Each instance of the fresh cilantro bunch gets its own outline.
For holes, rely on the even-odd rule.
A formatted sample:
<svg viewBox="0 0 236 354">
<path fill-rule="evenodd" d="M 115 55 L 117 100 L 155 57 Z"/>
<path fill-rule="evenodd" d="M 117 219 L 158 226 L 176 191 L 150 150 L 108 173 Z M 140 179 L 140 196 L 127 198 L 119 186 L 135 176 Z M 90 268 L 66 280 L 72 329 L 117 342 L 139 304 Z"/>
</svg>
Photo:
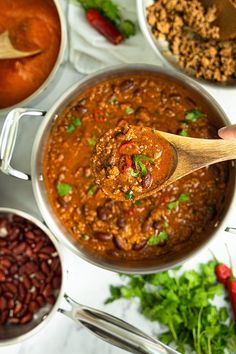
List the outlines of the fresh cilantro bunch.
<svg viewBox="0 0 236 354">
<path fill-rule="evenodd" d="M 140 312 L 146 317 L 152 321 L 157 321 L 167 327 L 167 331 L 158 337 L 160 340 L 169 345 L 174 345 L 179 352 L 183 353 L 187 353 L 186 348 L 190 348 L 190 353 L 205 354 L 236 354 L 236 327 L 230 316 L 227 307 L 217 308 L 212 302 L 216 295 L 220 296 L 224 296 L 224 286 L 216 282 L 215 270 L 216 262 L 211 261 L 206 264 L 201 264 L 199 270 L 190 270 L 186 271 L 179 276 L 179 270 L 173 270 L 150 275 L 123 275 L 126 281 L 126 285 L 116 286 L 110 286 L 111 297 L 106 300 L 106 303 L 110 303 L 118 299 L 122 298 L 126 299 L 139 298 L 140 302 Z"/>
<path fill-rule="evenodd" d="M 131 36 L 135 35 L 136 31 L 135 24 L 130 20 L 126 19 L 124 20 L 120 14 L 119 7 L 114 3 L 110 0 L 75 0 L 75 2 L 79 3 L 84 9 L 86 11 L 90 9 L 95 9 L 99 11 L 103 15 L 107 18 L 114 23 L 121 32 L 125 38 L 129 38 Z"/>
</svg>

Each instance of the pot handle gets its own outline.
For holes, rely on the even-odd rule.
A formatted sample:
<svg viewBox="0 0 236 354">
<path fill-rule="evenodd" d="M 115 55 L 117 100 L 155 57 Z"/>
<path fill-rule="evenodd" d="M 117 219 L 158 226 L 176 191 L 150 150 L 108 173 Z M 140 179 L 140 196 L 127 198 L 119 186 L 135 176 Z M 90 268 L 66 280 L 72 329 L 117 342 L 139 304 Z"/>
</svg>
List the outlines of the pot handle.
<svg viewBox="0 0 236 354">
<path fill-rule="evenodd" d="M 78 321 L 85 327 L 96 335 L 101 339 L 109 343 L 132 353 L 139 354 L 180 354 L 180 353 L 161 342 L 149 336 L 137 328 L 124 321 L 105 312 L 79 304 L 73 300 L 67 295 L 65 293 L 64 297 L 71 306 L 71 310 L 58 309 L 58 311 L 66 315 L 70 318 L 77 322 Z"/>
<path fill-rule="evenodd" d="M 10 165 L 12 156 L 14 149 L 18 130 L 19 120 L 24 116 L 43 116 L 47 113 L 42 111 L 24 108 L 15 108 L 9 112 L 4 122 L 0 137 L 0 169 L 3 173 L 25 180 L 31 180 L 31 176 L 15 169 Z"/>
</svg>

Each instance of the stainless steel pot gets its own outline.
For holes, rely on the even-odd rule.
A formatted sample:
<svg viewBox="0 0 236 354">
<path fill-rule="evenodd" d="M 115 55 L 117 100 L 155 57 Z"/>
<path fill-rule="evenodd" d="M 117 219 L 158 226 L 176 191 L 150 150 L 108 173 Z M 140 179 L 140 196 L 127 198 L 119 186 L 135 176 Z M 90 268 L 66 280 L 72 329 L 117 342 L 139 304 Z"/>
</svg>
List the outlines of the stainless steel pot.
<svg viewBox="0 0 236 354">
<path fill-rule="evenodd" d="M 48 87 L 55 78 L 58 71 L 60 67 L 63 63 L 65 59 L 65 51 L 67 40 L 67 27 L 63 11 L 60 2 L 60 0 L 53 0 L 54 3 L 58 13 L 59 21 L 60 19 L 61 38 L 59 51 L 57 57 L 57 59 L 50 73 L 47 78 L 37 90 L 35 91 L 29 96 L 20 102 L 14 105 L 4 108 L 0 109 L 0 115 L 7 112 L 15 107 L 24 106 L 28 105 L 29 103 L 32 104 Z"/>
<path fill-rule="evenodd" d="M 214 228 L 210 229 L 199 244 L 188 246 L 172 254 L 171 258 L 167 256 L 159 257 L 154 261 L 146 260 L 141 263 L 137 261 L 132 263 L 116 262 L 110 263 L 81 249 L 79 244 L 66 230 L 60 223 L 50 205 L 44 185 L 43 174 L 43 158 L 46 144 L 53 124 L 62 110 L 82 91 L 100 81 L 111 77 L 124 75 L 141 72 L 155 73 L 167 79 L 173 80 L 187 88 L 200 98 L 208 111 L 208 115 L 213 121 L 217 128 L 229 123 L 229 122 L 223 111 L 214 99 L 200 86 L 194 81 L 183 75 L 161 69 L 155 66 L 143 65 L 128 65 L 124 66 L 120 66 L 98 72 L 81 80 L 70 88 L 52 107 L 47 113 L 28 109 L 15 109 L 9 113 L 5 122 L 0 139 L 0 154 L 1 164 L 0 169 L 6 174 L 27 180 L 32 180 L 33 188 L 36 200 L 44 219 L 51 230 L 57 237 L 60 241 L 75 253 L 84 259 L 96 265 L 110 270 L 131 273 L 149 273 L 164 270 L 177 265 L 191 257 L 225 229 L 227 220 L 226 215 L 230 209 L 234 195 L 235 185 L 235 169 L 232 162 L 231 166 L 229 180 L 229 188 L 225 198 L 225 203 L 220 218 L 219 222 Z M 44 116 L 42 123 L 39 128 L 34 143 L 31 162 L 31 176 L 16 170 L 10 164 L 16 138 L 19 119 L 26 115 Z"/>
<path fill-rule="evenodd" d="M 137 328 L 113 316 L 101 311 L 79 304 L 69 297 L 64 291 L 65 265 L 64 267 L 63 257 L 60 246 L 54 235 L 50 231 L 44 224 L 34 217 L 26 213 L 19 210 L 7 208 L 0 208 L 0 215 L 18 215 L 28 220 L 36 225 L 50 238 L 56 249 L 61 263 L 62 273 L 62 278 L 61 287 L 54 305 L 50 307 L 46 307 L 34 314 L 34 319 L 30 322 L 24 325 L 0 325 L 0 346 L 4 346 L 18 343 L 26 339 L 35 334 L 43 328 L 53 316 L 56 311 L 66 315 L 73 320 L 79 323 L 103 340 L 109 343 L 136 354 L 152 354 L 156 353 L 163 354 L 177 354 L 179 353 L 157 340 L 147 335 Z M 61 307 L 63 296 L 67 303 L 67 309 Z M 68 309 L 68 304 L 70 305 Z"/>
</svg>

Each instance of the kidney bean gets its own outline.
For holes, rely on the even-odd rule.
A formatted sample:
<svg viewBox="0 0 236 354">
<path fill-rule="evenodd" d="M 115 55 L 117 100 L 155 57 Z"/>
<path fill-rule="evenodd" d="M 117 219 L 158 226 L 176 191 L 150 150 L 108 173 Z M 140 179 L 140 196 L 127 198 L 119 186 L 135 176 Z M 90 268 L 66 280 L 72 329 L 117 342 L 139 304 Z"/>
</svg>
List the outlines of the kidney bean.
<svg viewBox="0 0 236 354">
<path fill-rule="evenodd" d="M 44 232 L 23 218 L 17 217 L 12 224 L 12 219 L 0 219 L 0 224 L 5 225 L 4 240 L 0 238 L 0 325 L 7 323 L 18 325 L 27 323 L 33 319 L 33 313 L 36 313 L 40 308 L 46 304 L 53 305 L 56 300 L 55 295 L 61 284 L 61 267 L 57 252 L 51 241 Z"/>
<path fill-rule="evenodd" d="M 21 309 L 22 311 L 23 304 L 21 302 L 17 302 L 14 309 L 13 314 L 16 315 L 19 313 L 20 313 Z"/>
<path fill-rule="evenodd" d="M 77 105 L 75 108 L 76 110 L 79 114 L 83 114 L 87 113 L 88 110 L 85 106 L 81 105 Z"/>
<path fill-rule="evenodd" d="M 46 300 L 49 304 L 54 305 L 56 300 L 54 295 L 49 295 L 51 296 L 46 297 Z"/>
<path fill-rule="evenodd" d="M 153 182 L 153 178 L 151 174 L 152 173 L 148 173 L 145 177 L 142 178 L 142 187 L 146 189 L 146 188 L 150 188 Z"/>
<path fill-rule="evenodd" d="M 28 306 L 29 311 L 32 313 L 33 313 L 37 312 L 39 308 L 39 304 L 35 301 L 31 301 Z"/>
<path fill-rule="evenodd" d="M 3 270 L 0 269 L 0 282 L 4 282 L 6 279 L 5 272 L 4 274 Z"/>
<path fill-rule="evenodd" d="M 13 295 L 17 293 L 18 290 L 16 285 L 12 283 L 6 283 L 6 287 L 8 291 L 12 293 Z"/>
<path fill-rule="evenodd" d="M 20 323 L 20 319 L 15 317 L 11 317 L 13 318 L 9 318 L 8 321 L 9 324 L 19 324 Z"/>
<path fill-rule="evenodd" d="M 8 300 L 8 301 L 7 305 L 8 309 L 13 309 L 15 306 L 15 301 L 12 299 Z"/>
<path fill-rule="evenodd" d="M 125 228 L 126 224 L 126 219 L 124 217 L 120 217 L 119 219 L 118 217 L 117 223 L 116 223 L 118 227 L 122 229 Z"/>
<path fill-rule="evenodd" d="M 36 298 L 37 303 L 41 306 L 43 306 L 45 304 L 45 300 L 43 296 L 42 295 L 38 295 Z"/>
<path fill-rule="evenodd" d="M 133 80 L 128 79 L 123 81 L 122 81 L 120 85 L 120 89 L 122 92 L 126 92 L 134 88 L 134 84 Z"/>
<path fill-rule="evenodd" d="M 98 206 L 96 212 L 97 210 L 97 215 L 100 220 L 105 221 L 108 219 L 108 216 L 106 208 L 102 206 Z"/>
<path fill-rule="evenodd" d="M 95 233 L 94 231 L 94 237 L 99 240 L 102 241 L 108 241 L 112 239 L 113 237 L 113 235 L 107 232 L 96 231 Z"/>
<path fill-rule="evenodd" d="M 50 269 L 46 261 L 43 261 L 41 264 L 41 269 L 46 275 L 49 274 L 50 270 Z"/>
<path fill-rule="evenodd" d="M 0 318 L 0 323 L 1 325 L 5 324 L 8 318 L 9 312 L 9 310 L 5 310 L 1 313 Z"/>
<path fill-rule="evenodd" d="M 23 317 L 21 318 L 20 322 L 21 324 L 25 324 L 31 321 L 33 317 L 34 316 L 30 313 L 28 313 Z"/>
<path fill-rule="evenodd" d="M 0 266 L 3 268 L 9 268 L 11 265 L 11 263 L 9 259 L 5 257 L 1 259 L 0 260 Z"/>
<path fill-rule="evenodd" d="M 11 229 L 9 233 L 9 236 L 8 236 L 11 241 L 13 241 L 17 239 L 21 231 L 19 227 L 15 227 Z"/>
<path fill-rule="evenodd" d="M 113 238 L 113 241 L 117 249 L 122 250 L 126 250 L 126 249 L 125 245 L 123 241 L 120 237 L 116 236 Z"/>
<path fill-rule="evenodd" d="M 6 309 L 7 307 L 7 302 L 5 298 L 1 296 L 0 299 L 0 310 L 2 311 Z"/>
<path fill-rule="evenodd" d="M 33 251 L 34 253 L 38 253 L 44 245 L 44 241 L 40 241 L 40 243 L 39 241 L 35 247 L 34 247 Z"/>
<path fill-rule="evenodd" d="M 141 241 L 141 242 L 137 244 L 135 243 L 133 246 L 133 250 L 138 251 L 144 249 L 147 245 L 147 240 L 145 240 Z"/>
</svg>

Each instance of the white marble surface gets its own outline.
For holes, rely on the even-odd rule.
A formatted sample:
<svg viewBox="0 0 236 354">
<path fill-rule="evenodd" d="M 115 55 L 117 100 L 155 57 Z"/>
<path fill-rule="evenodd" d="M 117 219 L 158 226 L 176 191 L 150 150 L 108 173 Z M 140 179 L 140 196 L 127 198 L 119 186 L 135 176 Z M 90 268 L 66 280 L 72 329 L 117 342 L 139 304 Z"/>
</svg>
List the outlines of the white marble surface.
<svg viewBox="0 0 236 354">
<path fill-rule="evenodd" d="M 106 306 L 103 303 L 109 293 L 109 284 L 118 284 L 120 280 L 117 274 L 96 267 L 84 261 L 65 249 L 63 252 L 65 257 L 64 265 L 67 271 L 65 289 L 68 294 L 78 302 L 105 310 L 128 321 L 152 334 L 157 330 L 157 326 L 145 320 L 137 313 L 137 303 L 130 304 L 124 301 L 120 301 Z M 0 347 L 0 354 L 55 354 L 79 354 L 112 354 L 125 353 L 123 351 L 103 342 L 61 314 L 57 312 L 50 322 L 37 334 L 21 344 L 5 347 Z M 6 206 L 21 209 L 40 217 L 33 195 L 31 184 L 8 177 L 0 173 L 0 206 Z M 22 122 L 17 140 L 17 148 L 14 154 L 13 163 L 15 167 L 24 171 L 30 171 L 30 155 L 35 133 L 40 123 L 41 118 L 26 117 Z M 35 107 L 45 110 L 50 107 L 65 89 L 80 78 L 80 74 L 74 71 L 68 63 L 62 68 L 59 78 L 43 97 L 34 104 Z M 214 97 L 220 103 L 232 122 L 236 123 L 236 89 L 218 90 L 211 88 L 206 88 Z M 236 236 L 227 235 L 222 228 L 219 236 L 211 245 L 211 250 L 223 261 L 227 261 L 227 255 L 223 243 L 227 242 L 232 253 L 233 259 L 236 265 Z M 186 263 L 186 267 L 195 267 L 198 262 L 206 260 L 210 255 L 207 248 L 190 261 Z M 234 205 L 226 222 L 231 226 L 236 225 Z M 4 116 L 0 120 L 0 129 L 4 120 Z"/>
</svg>

